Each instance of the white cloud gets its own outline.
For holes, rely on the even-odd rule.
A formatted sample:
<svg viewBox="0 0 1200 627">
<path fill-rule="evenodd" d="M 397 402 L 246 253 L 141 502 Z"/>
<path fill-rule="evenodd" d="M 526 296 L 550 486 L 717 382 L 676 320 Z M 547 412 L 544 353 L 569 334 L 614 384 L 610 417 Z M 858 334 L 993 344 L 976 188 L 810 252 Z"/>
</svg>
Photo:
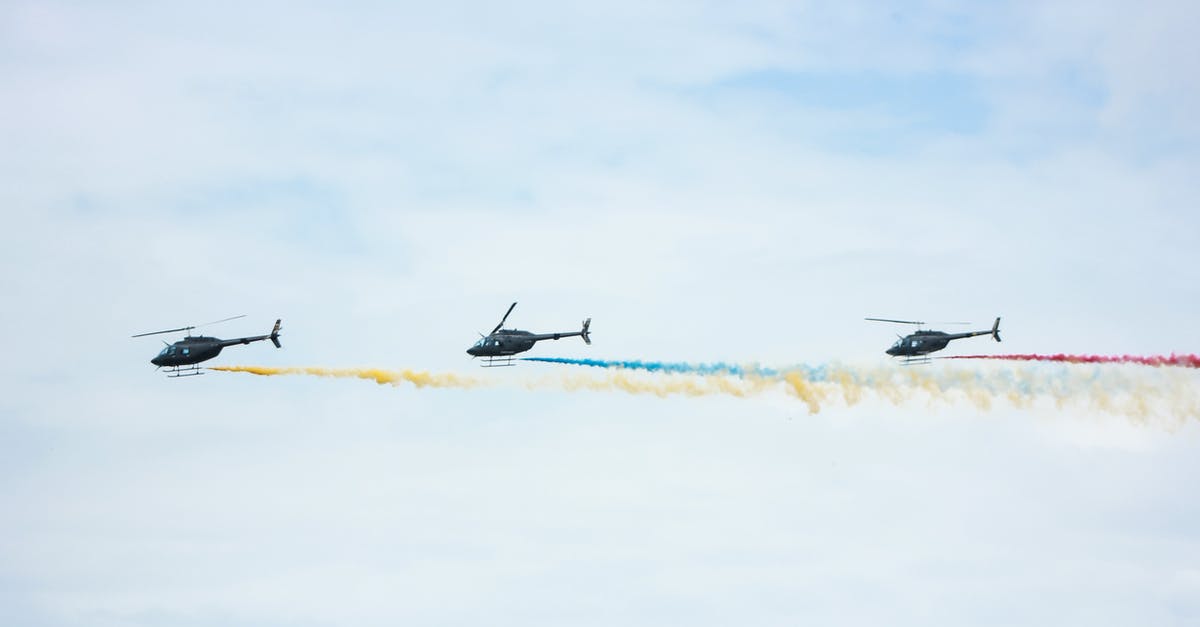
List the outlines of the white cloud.
<svg viewBox="0 0 1200 627">
<path fill-rule="evenodd" d="M 464 348 L 515 299 L 521 328 L 566 330 L 591 315 L 596 345 L 561 342 L 543 354 L 778 363 L 879 358 L 891 330 L 867 326 L 862 315 L 1005 319 L 1005 351 L 1164 352 L 1196 345 L 1195 148 L 1194 81 L 1181 70 L 1192 48 L 1190 7 L 1111 8 L 1024 6 L 759 4 L 532 4 L 517 6 L 235 5 L 192 8 L 9 4 L 0 18 L 0 195 L 6 227 L 0 235 L 0 324 L 9 332 L 1 408 L 0 618 L 15 624 L 632 623 L 826 622 L 851 623 L 1184 623 L 1197 613 L 1187 593 L 1196 544 L 1186 482 L 1194 473 L 1195 427 L 1169 432 L 1080 414 L 865 404 L 812 416 L 783 392 L 747 400 L 634 397 L 499 388 L 473 393 L 213 373 L 194 381 L 161 381 L 146 364 L 156 344 L 126 338 L 136 332 L 247 313 L 215 334 L 259 333 L 281 315 L 285 348 L 230 347 L 222 362 L 468 369 Z M 951 76 L 983 104 L 984 125 L 967 133 L 913 125 L 888 107 L 843 108 L 787 93 L 729 93 L 728 79 L 763 71 L 861 77 Z M 890 140 L 867 152 L 839 139 L 856 133 Z"/>
</svg>

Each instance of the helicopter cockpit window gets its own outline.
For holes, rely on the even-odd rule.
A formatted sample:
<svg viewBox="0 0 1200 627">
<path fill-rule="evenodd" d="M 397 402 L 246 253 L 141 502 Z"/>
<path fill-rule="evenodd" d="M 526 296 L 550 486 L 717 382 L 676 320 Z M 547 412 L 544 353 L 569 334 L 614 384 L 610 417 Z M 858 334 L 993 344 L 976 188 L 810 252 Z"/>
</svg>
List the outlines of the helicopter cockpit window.
<svg viewBox="0 0 1200 627">
<path fill-rule="evenodd" d="M 170 354 L 170 352 L 172 348 L 171 346 L 166 346 L 160 351 L 159 356 L 164 356 Z"/>
<path fill-rule="evenodd" d="M 473 345 L 476 347 L 483 347 L 486 341 L 486 338 L 482 338 Z"/>
<path fill-rule="evenodd" d="M 899 339 L 891 346 L 894 348 L 899 348 L 903 346 L 904 340 L 903 339 Z"/>
</svg>

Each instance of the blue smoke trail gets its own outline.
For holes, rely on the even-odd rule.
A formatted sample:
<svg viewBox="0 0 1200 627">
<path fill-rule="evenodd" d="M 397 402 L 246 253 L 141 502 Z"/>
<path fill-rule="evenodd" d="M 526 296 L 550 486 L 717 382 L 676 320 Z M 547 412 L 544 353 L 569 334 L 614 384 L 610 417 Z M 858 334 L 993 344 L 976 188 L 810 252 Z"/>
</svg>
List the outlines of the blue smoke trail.
<svg viewBox="0 0 1200 627">
<path fill-rule="evenodd" d="M 521 360 L 528 361 L 574 365 L 610 369 L 638 370 L 656 373 L 746 377 L 784 380 L 790 375 L 799 375 L 807 383 L 860 387 L 871 389 L 883 389 L 894 387 L 904 376 L 902 372 L 889 367 L 879 368 L 855 368 L 834 362 L 814 366 L 802 364 L 772 368 L 755 364 L 739 365 L 722 362 L 704 363 L 670 362 L 631 360 L 578 359 L 554 357 L 526 357 Z M 910 375 L 917 375 L 942 393 L 947 393 L 968 384 L 981 388 L 994 395 L 1008 395 L 1014 392 L 1023 396 L 1047 394 L 1057 397 L 1066 396 L 1072 384 L 1068 382 L 1069 372 L 1063 371 L 1056 374 L 1042 373 L 1038 378 L 1018 377 L 1016 372 L 963 372 L 956 376 L 932 376 L 928 373 L 909 371 Z M 1096 383 L 1100 374 L 1097 370 L 1089 375 L 1074 375 L 1083 378 L 1083 383 Z"/>
<path fill-rule="evenodd" d="M 528 361 L 575 365 L 602 368 L 614 368 L 673 374 L 690 374 L 710 376 L 727 375 L 741 377 L 777 378 L 787 373 L 802 373 L 808 381 L 821 382 L 828 380 L 828 371 L 825 365 L 815 367 L 804 365 L 793 366 L 785 368 L 773 368 L 763 367 L 756 364 L 739 365 L 722 362 L 708 363 L 665 362 L 632 360 L 577 359 L 552 357 L 526 357 L 521 360 Z"/>
<path fill-rule="evenodd" d="M 555 357 L 528 357 L 521 360 L 530 361 L 576 365 L 603 368 L 615 368 L 653 372 L 680 374 L 752 376 L 770 377 L 779 375 L 776 369 L 761 368 L 756 365 L 742 366 L 720 362 L 709 364 L 692 364 L 680 362 L 659 362 L 635 360 L 629 361 L 559 358 Z"/>
</svg>

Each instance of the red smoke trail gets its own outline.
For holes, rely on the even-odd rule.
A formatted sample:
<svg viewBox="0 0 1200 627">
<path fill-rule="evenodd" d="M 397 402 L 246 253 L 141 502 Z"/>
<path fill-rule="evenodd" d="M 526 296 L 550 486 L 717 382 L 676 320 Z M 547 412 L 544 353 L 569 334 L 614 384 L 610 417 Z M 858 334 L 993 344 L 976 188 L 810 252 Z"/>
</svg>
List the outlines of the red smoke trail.
<svg viewBox="0 0 1200 627">
<path fill-rule="evenodd" d="M 1193 354 L 1177 355 L 1173 353 L 1168 356 L 1106 355 L 1079 355 L 1057 354 L 1050 355 L 1032 354 L 982 355 L 952 356 L 943 357 L 947 359 L 974 359 L 1024 361 L 1038 361 L 1072 363 L 1102 363 L 1135 364 L 1157 367 L 1164 366 L 1174 366 L 1192 368 L 1200 368 L 1200 356 Z"/>
</svg>

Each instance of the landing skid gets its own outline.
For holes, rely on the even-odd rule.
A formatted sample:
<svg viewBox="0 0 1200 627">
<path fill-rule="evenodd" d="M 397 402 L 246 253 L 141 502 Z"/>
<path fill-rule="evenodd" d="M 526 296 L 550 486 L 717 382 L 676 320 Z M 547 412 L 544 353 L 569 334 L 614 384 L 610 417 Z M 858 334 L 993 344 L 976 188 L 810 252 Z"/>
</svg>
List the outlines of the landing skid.
<svg viewBox="0 0 1200 627">
<path fill-rule="evenodd" d="M 926 355 L 921 357 L 907 358 L 901 362 L 901 365 L 907 366 L 912 365 L 916 365 L 927 364 L 931 363 L 932 359 Z"/>
<path fill-rule="evenodd" d="M 174 367 L 166 369 L 167 377 L 172 378 L 195 376 L 202 375 L 206 373 L 197 365 L 185 367 Z"/>
<path fill-rule="evenodd" d="M 514 356 L 503 356 L 501 357 L 488 357 L 484 358 L 481 367 L 487 368 L 492 367 L 507 367 L 516 365 Z"/>
</svg>

